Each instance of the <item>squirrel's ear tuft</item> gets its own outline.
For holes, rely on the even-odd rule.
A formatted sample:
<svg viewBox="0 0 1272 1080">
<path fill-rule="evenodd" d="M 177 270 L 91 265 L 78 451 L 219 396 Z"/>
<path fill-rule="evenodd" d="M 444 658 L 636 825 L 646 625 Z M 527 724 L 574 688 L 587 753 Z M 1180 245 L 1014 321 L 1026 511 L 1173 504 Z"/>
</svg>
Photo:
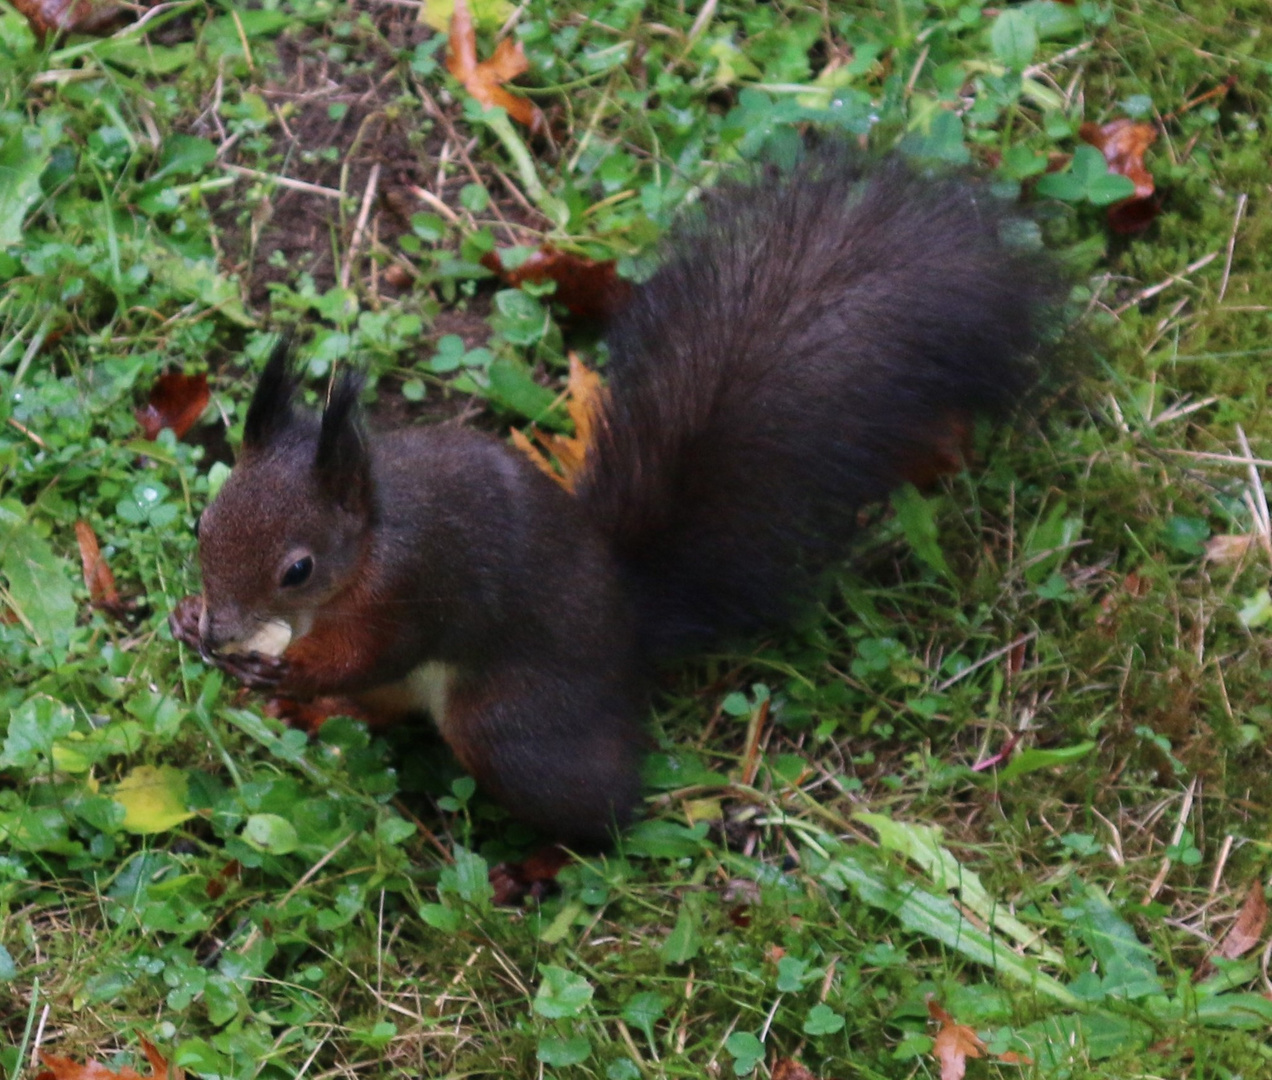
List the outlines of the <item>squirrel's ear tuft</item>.
<svg viewBox="0 0 1272 1080">
<path fill-rule="evenodd" d="M 321 484 L 337 502 L 354 512 L 362 511 L 368 503 L 370 478 L 370 463 L 365 437 L 358 418 L 358 402 L 363 383 L 361 376 L 347 370 L 340 375 L 333 388 L 322 416 L 315 466 Z"/>
<path fill-rule="evenodd" d="M 245 420 L 243 448 L 249 451 L 264 448 L 291 424 L 292 418 L 291 403 L 298 381 L 291 359 L 291 335 L 284 334 L 275 346 L 257 385 Z"/>
</svg>

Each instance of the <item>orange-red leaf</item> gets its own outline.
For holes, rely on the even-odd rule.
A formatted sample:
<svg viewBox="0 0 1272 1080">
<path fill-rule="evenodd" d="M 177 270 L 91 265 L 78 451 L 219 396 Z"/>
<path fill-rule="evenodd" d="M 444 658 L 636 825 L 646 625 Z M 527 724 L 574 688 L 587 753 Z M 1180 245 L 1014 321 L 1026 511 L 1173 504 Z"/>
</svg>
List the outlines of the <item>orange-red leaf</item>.
<svg viewBox="0 0 1272 1080">
<path fill-rule="evenodd" d="M 126 1066 L 116 1072 L 91 1058 L 82 1064 L 67 1058 L 40 1051 L 40 1062 L 45 1068 L 37 1075 L 36 1080 L 184 1080 L 184 1069 L 170 1065 L 156 1047 L 142 1036 L 140 1041 L 152 1071 L 149 1077 L 144 1077 L 131 1067 Z"/>
<path fill-rule="evenodd" d="M 616 260 L 594 260 L 587 257 L 562 251 L 546 244 L 514 269 L 504 269 L 499 252 L 489 252 L 482 256 L 482 265 L 498 274 L 510 286 L 519 287 L 525 282 L 539 283 L 550 280 L 557 284 L 552 299 L 560 303 L 576 318 L 603 321 L 613 316 L 627 302 L 631 292 L 631 284 L 617 275 Z"/>
<path fill-rule="evenodd" d="M 182 438 L 202 414 L 210 399 L 206 372 L 191 376 L 176 372 L 159 376 L 152 388 L 147 405 L 134 411 L 145 438 L 152 441 L 157 438 L 160 430 L 166 427 L 172 429 L 178 438 Z"/>
<path fill-rule="evenodd" d="M 929 1015 L 941 1025 L 934 1042 L 933 1052 L 941 1067 L 941 1080 L 964 1080 L 967 1058 L 978 1058 L 983 1056 L 987 1047 L 972 1028 L 958 1023 L 933 999 L 929 997 L 928 1004 Z"/>
<path fill-rule="evenodd" d="M 570 372 L 567 387 L 567 410 L 575 426 L 575 434 L 571 436 L 543 432 L 537 428 L 530 428 L 539 448 L 522 431 L 514 430 L 511 435 L 514 445 L 529 457 L 538 467 L 568 490 L 572 491 L 592 441 L 596 420 L 603 406 L 605 390 L 598 373 L 586 367 L 572 351 L 570 355 Z M 556 459 L 560 472 L 553 468 L 548 455 Z"/>
<path fill-rule="evenodd" d="M 1260 943 L 1263 937 L 1268 917 L 1268 907 L 1262 881 L 1256 881 L 1250 888 L 1238 916 L 1221 941 L 1217 950 L 1219 956 L 1228 959 L 1236 959 Z"/>
<path fill-rule="evenodd" d="M 34 33 L 42 40 L 49 34 L 67 32 L 102 35 L 128 12 L 126 8 L 109 0 L 12 0 L 14 7 L 25 17 Z"/>
<path fill-rule="evenodd" d="M 1116 232 L 1129 233 L 1141 231 L 1149 225 L 1158 212 L 1158 203 L 1153 197 L 1155 189 L 1154 179 L 1144 163 L 1144 155 L 1157 137 L 1157 129 L 1150 124 L 1119 118 L 1102 125 L 1084 123 L 1079 130 L 1080 138 L 1102 151 L 1110 172 L 1128 177 L 1135 185 L 1135 195 L 1110 207 L 1107 215 L 1111 226 Z"/>
<path fill-rule="evenodd" d="M 478 62 L 476 54 L 475 29 L 472 17 L 465 0 L 456 0 L 450 27 L 446 64 L 448 70 L 479 103 L 488 108 L 498 106 L 504 108 L 510 117 L 534 131 L 542 130 L 544 123 L 543 113 L 528 99 L 505 90 L 502 84 L 525 72 L 529 66 L 521 42 L 506 38 L 500 41 L 490 59 Z"/>
<path fill-rule="evenodd" d="M 957 1023 L 932 996 L 927 998 L 927 1005 L 930 1017 L 941 1025 L 934 1040 L 933 1053 L 941 1065 L 941 1080 L 961 1080 L 965 1076 L 967 1059 L 984 1057 L 988 1052 L 986 1045 L 971 1027 Z M 1013 1064 L 1032 1064 L 1031 1059 L 1017 1051 L 1007 1051 L 997 1056 L 998 1061 Z"/>
<path fill-rule="evenodd" d="M 87 521 L 79 520 L 74 525 L 81 558 L 83 578 L 93 604 L 100 607 L 112 608 L 120 605 L 120 598 L 112 572 L 101 553 L 98 541 L 92 528 Z"/>
</svg>

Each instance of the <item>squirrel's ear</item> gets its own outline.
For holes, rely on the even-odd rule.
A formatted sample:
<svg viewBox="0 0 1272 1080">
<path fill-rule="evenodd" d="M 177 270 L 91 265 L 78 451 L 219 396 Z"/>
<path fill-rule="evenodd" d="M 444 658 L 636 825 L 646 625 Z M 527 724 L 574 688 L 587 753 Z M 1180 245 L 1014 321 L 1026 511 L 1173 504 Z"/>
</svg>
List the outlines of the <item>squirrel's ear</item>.
<svg viewBox="0 0 1272 1080">
<path fill-rule="evenodd" d="M 315 466 L 320 484 L 339 504 L 356 513 L 369 505 L 370 463 L 366 442 L 358 417 L 358 401 L 362 386 L 362 376 L 345 370 L 336 382 L 322 416 Z"/>
<path fill-rule="evenodd" d="M 291 361 L 291 336 L 283 335 L 275 346 L 257 385 L 245 420 L 243 450 L 262 449 L 289 426 L 292 420 L 291 402 L 298 383 Z"/>
</svg>

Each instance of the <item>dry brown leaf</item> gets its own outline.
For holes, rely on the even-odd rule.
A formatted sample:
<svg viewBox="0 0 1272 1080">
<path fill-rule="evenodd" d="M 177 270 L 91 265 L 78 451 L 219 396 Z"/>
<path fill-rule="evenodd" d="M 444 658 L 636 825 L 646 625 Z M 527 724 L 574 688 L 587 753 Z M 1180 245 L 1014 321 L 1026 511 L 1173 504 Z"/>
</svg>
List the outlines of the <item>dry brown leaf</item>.
<svg viewBox="0 0 1272 1080">
<path fill-rule="evenodd" d="M 569 491 L 573 489 L 592 441 L 595 422 L 604 402 L 604 387 L 598 373 L 587 368 L 572 351 L 569 356 L 570 370 L 567 385 L 567 412 L 574 423 L 575 434 L 571 436 L 543 432 L 536 427 L 530 428 L 538 447 L 521 431 L 514 429 L 511 437 L 514 445 L 529 457 L 532 462 Z M 555 458 L 560 470 L 555 469 L 549 457 Z"/>
<path fill-rule="evenodd" d="M 1246 557 L 1255 539 L 1254 534 L 1229 534 L 1212 536 L 1204 545 L 1206 560 L 1221 565 L 1227 565 L 1239 563 Z"/>
<path fill-rule="evenodd" d="M 90 1058 L 83 1065 L 65 1057 L 40 1052 L 40 1062 L 45 1068 L 36 1076 L 36 1080 L 184 1080 L 184 1069 L 170 1065 L 156 1047 L 143 1037 L 140 1037 L 141 1045 L 152 1071 L 148 1077 L 144 1077 L 131 1067 L 125 1067 L 116 1072 Z"/>
<path fill-rule="evenodd" d="M 774 1063 L 771 1073 L 772 1080 L 817 1080 L 814 1074 L 799 1062 L 791 1059 L 779 1059 Z"/>
<path fill-rule="evenodd" d="M 211 398 L 206 373 L 189 376 L 177 371 L 158 376 L 153 386 L 146 406 L 135 411 L 135 415 L 142 428 L 144 438 L 153 441 L 164 427 L 171 428 L 179 439 L 185 435 L 202 414 Z"/>
<path fill-rule="evenodd" d="M 958 1023 L 931 997 L 927 1001 L 930 1017 L 941 1025 L 934 1042 L 933 1053 L 941 1065 L 941 1080 L 964 1080 L 967 1058 L 979 1058 L 983 1056 L 987 1047 L 972 1028 Z"/>
<path fill-rule="evenodd" d="M 122 5 L 104 0 L 13 0 L 13 5 L 27 20 L 32 30 L 41 41 L 49 34 L 70 33 L 90 34 L 101 36 L 129 13 Z"/>
<path fill-rule="evenodd" d="M 971 1027 L 957 1023 L 932 996 L 928 996 L 927 1004 L 930 1017 L 941 1025 L 934 1041 L 933 1053 L 941 1065 L 941 1080 L 961 1080 L 965 1076 L 967 1059 L 984 1057 L 987 1053 L 986 1045 Z M 1032 1059 L 1016 1051 L 1008 1051 L 996 1056 L 998 1061 L 1011 1064 L 1032 1064 Z"/>
<path fill-rule="evenodd" d="M 563 847 L 554 844 L 537 850 L 522 861 L 500 863 L 490 869 L 488 877 L 494 891 L 493 902 L 498 906 L 510 906 L 519 904 L 527 895 L 538 902 L 554 887 L 558 873 L 573 860 L 570 855 Z"/>
<path fill-rule="evenodd" d="M 545 125 L 542 111 L 526 98 L 509 92 L 502 84 L 525 72 L 529 66 L 521 42 L 506 38 L 500 41 L 490 59 L 478 62 L 476 54 L 475 25 L 465 0 L 456 0 L 450 27 L 446 64 L 448 70 L 479 103 L 488 108 L 498 106 L 504 108 L 508 115 L 534 132 L 542 131 Z"/>
<path fill-rule="evenodd" d="M 1135 185 L 1134 196 L 1110 206 L 1108 213 L 1109 225 L 1118 233 L 1142 232 L 1156 216 L 1160 205 L 1154 198 L 1155 182 L 1144 162 L 1144 154 L 1157 138 L 1157 130 L 1154 126 L 1124 118 L 1119 118 L 1102 125 L 1084 123 L 1079 130 L 1080 137 L 1103 153 L 1110 172 L 1128 177 Z"/>
<path fill-rule="evenodd" d="M 519 287 L 525 282 L 538 283 L 551 280 L 557 284 L 551 299 L 563 305 L 574 318 L 596 321 L 607 321 L 626 303 L 631 293 L 631 284 L 617 275 L 616 260 L 594 260 L 583 256 L 561 251 L 550 245 L 545 245 L 514 269 L 505 269 L 499 252 L 489 252 L 481 257 L 482 265 L 500 275 L 503 281 L 513 287 Z"/>
<path fill-rule="evenodd" d="M 101 553 L 99 543 L 91 526 L 86 520 L 78 520 L 74 525 L 81 558 L 83 577 L 92 604 L 109 609 L 120 605 L 120 598 L 112 572 Z"/>
<path fill-rule="evenodd" d="M 1268 909 L 1264 887 L 1261 881 L 1256 881 L 1250 888 L 1235 921 L 1230 927 L 1216 950 L 1218 956 L 1228 959 L 1236 959 L 1260 943 L 1263 937 L 1268 917 Z"/>
</svg>

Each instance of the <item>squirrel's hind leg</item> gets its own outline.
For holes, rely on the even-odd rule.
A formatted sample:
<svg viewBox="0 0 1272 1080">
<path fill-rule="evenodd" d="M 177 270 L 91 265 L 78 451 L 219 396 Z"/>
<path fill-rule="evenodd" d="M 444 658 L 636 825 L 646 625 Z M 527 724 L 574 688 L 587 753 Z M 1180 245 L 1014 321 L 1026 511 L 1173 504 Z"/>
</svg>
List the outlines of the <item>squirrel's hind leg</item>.
<svg viewBox="0 0 1272 1080">
<path fill-rule="evenodd" d="M 636 718 L 638 698 L 623 677 L 605 673 L 547 670 L 512 665 L 474 679 L 457 679 L 448 696 L 440 730 L 466 769 L 515 817 L 565 843 L 602 844 L 629 822 L 640 794 L 639 767 L 643 741 Z"/>
</svg>

